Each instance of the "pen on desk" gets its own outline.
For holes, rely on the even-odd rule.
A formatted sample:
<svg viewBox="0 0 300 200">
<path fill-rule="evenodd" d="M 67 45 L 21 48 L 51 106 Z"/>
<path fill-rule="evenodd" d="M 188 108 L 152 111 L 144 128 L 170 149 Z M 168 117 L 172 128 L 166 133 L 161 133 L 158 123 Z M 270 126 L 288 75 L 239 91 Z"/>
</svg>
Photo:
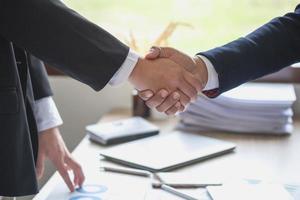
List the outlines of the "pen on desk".
<svg viewBox="0 0 300 200">
<path fill-rule="evenodd" d="M 146 177 L 150 177 L 151 175 L 151 173 L 147 171 L 134 169 L 117 168 L 113 167 L 100 167 L 100 170 L 110 172 L 112 172 L 126 174 L 140 176 Z"/>
<path fill-rule="evenodd" d="M 185 199 L 188 200 L 199 200 L 195 198 L 176 189 L 167 185 L 163 184 L 161 186 L 161 190 L 162 189 L 165 191 L 180 197 Z"/>
<path fill-rule="evenodd" d="M 161 188 L 162 184 L 164 184 L 168 186 L 170 186 L 174 188 L 181 189 L 187 189 L 200 188 L 204 188 L 208 186 L 220 186 L 223 184 L 221 183 L 207 183 L 191 184 L 186 184 L 182 183 L 184 184 L 174 183 L 168 183 L 154 182 L 153 184 L 152 182 L 152 187 L 155 188 Z"/>
</svg>

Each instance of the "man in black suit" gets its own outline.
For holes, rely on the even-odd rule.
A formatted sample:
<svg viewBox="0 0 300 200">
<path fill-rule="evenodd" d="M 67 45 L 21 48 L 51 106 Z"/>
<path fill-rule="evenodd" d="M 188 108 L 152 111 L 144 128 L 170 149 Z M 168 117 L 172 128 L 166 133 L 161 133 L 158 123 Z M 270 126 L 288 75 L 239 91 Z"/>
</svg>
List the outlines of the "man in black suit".
<svg viewBox="0 0 300 200">
<path fill-rule="evenodd" d="M 237 86 L 270 73 L 276 72 L 285 67 L 300 61 L 300 5 L 298 5 L 294 12 L 289 13 L 281 17 L 276 18 L 244 37 L 238 39 L 223 46 L 215 48 L 205 52 L 199 53 L 193 58 L 177 50 L 170 48 L 163 48 L 153 47 L 147 56 L 148 59 L 167 58 L 172 60 L 198 76 L 204 84 L 202 87 L 204 94 L 211 98 L 216 97 L 220 94 Z M 184 105 L 179 109 L 173 105 L 181 104 L 172 98 L 173 93 L 166 98 L 160 97 L 160 92 L 167 92 L 162 90 L 154 95 L 153 91 L 147 91 L 140 92 L 140 97 L 147 101 L 147 105 L 167 114 L 172 114 L 184 109 Z"/>
<path fill-rule="evenodd" d="M 74 186 L 67 174 L 67 167 L 73 171 L 76 178 L 74 183 L 79 186 L 84 180 L 84 176 L 80 166 L 72 157 L 61 138 L 58 127 L 62 122 L 51 96 L 53 95 L 43 63 L 35 57 L 12 45 L 16 62 L 15 68 L 6 63 L 8 54 L 4 52 L 6 42 L 0 38 L 1 57 L 0 72 L 0 130 L 1 135 L 0 144 L 0 161 L 1 165 L 0 170 L 1 178 L 0 182 L 1 196 L 19 196 L 27 188 L 36 187 L 36 182 L 35 178 L 32 180 L 30 175 L 37 174 L 38 179 L 43 175 L 44 163 L 45 158 L 49 158 L 58 169 L 71 190 Z M 27 184 L 22 186 L 22 179 Z M 34 167 L 36 164 L 36 171 Z"/>
<path fill-rule="evenodd" d="M 56 129 L 47 134 L 37 134 L 38 130 L 34 110 L 34 100 L 52 95 L 46 81 L 45 75 L 34 76 L 35 70 L 29 70 L 33 65 L 29 62 L 32 55 L 48 63 L 72 77 L 88 85 L 99 92 L 107 84 L 116 85 L 128 79 L 137 89 L 142 90 L 149 89 L 156 92 L 159 88 L 166 88 L 168 93 L 178 89 L 176 99 L 181 101 L 185 106 L 191 99 L 196 98 L 197 92 L 201 91 L 201 84 L 197 77 L 169 59 L 149 60 L 141 58 L 113 36 L 101 28 L 87 20 L 58 0 L 0 0 L 0 166 L 0 196 L 20 196 L 34 194 L 38 191 L 35 166 L 39 176 L 42 172 L 42 164 L 45 156 L 57 160 L 57 168 L 72 192 L 75 184 L 81 184 L 84 178 L 79 165 L 70 157 L 59 134 Z M 71 182 L 67 172 L 69 168 L 75 172 L 75 181 Z M 163 92 L 162 97 L 167 95 Z"/>
</svg>

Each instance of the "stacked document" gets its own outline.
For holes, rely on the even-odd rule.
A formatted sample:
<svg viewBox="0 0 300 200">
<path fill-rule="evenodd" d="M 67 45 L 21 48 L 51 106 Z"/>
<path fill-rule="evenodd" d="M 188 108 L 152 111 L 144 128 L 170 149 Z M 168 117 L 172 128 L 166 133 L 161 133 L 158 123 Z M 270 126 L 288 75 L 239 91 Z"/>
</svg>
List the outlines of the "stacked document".
<svg viewBox="0 0 300 200">
<path fill-rule="evenodd" d="M 293 85 L 289 84 L 252 83 L 248 83 L 225 93 L 216 98 L 211 99 L 203 95 L 200 95 L 196 102 L 191 104 L 186 111 L 180 114 L 180 118 L 181 120 L 178 126 L 179 129 L 193 131 L 229 131 L 234 132 L 257 133 L 286 134 L 292 133 L 293 129 L 293 118 L 292 104 L 296 101 L 296 97 Z"/>
</svg>

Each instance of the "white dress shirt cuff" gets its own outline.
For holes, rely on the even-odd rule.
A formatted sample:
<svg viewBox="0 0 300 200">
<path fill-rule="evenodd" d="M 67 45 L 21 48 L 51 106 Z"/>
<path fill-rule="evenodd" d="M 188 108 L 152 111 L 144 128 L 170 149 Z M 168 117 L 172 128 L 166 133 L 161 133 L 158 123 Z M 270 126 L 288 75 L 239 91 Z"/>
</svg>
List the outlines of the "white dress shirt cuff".
<svg viewBox="0 0 300 200">
<path fill-rule="evenodd" d="M 205 91 L 215 89 L 219 87 L 219 82 L 218 75 L 213 65 L 210 61 L 209 59 L 204 56 L 200 55 L 197 56 L 202 59 L 205 64 L 207 68 L 208 76 L 208 80 L 206 85 L 204 89 L 202 90 Z"/>
<path fill-rule="evenodd" d="M 110 85 L 115 86 L 119 85 L 127 81 L 130 75 L 137 63 L 140 56 L 137 53 L 130 49 L 126 59 L 119 69 L 114 75 L 109 82 Z"/>
<path fill-rule="evenodd" d="M 62 125 L 63 122 L 55 104 L 55 103 L 52 98 L 53 97 L 46 97 L 35 101 L 34 112 L 37 124 L 38 131 L 39 133 L 46 130 Z"/>
</svg>

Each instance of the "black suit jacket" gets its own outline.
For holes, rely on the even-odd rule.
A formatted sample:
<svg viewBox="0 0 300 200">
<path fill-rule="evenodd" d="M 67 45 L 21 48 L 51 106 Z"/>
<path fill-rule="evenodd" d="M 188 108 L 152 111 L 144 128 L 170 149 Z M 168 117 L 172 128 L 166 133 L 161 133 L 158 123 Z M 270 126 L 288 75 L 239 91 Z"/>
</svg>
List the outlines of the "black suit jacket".
<svg viewBox="0 0 300 200">
<path fill-rule="evenodd" d="M 107 32 L 84 18 L 74 11 L 70 9 L 58 0 L 28 0 L 24 1 L 18 0 L 0 0 L 0 34 L 8 40 L 29 52 L 45 62 L 50 64 L 67 74 L 80 81 L 87 84 L 96 90 L 102 89 L 122 64 L 128 54 L 129 48 Z"/>
<path fill-rule="evenodd" d="M 283 68 L 292 64 L 300 61 L 300 5 L 298 5 L 294 12 L 286 14 L 285 16 L 276 18 L 256 30 L 245 37 L 236 40 L 221 47 L 219 47 L 199 54 L 206 56 L 213 64 L 218 74 L 219 82 L 219 90 L 212 96 L 216 96 L 223 92 L 231 89 L 241 84 L 270 73 L 278 71 Z"/>
<path fill-rule="evenodd" d="M 102 89 L 122 64 L 127 56 L 129 48 L 104 30 L 84 18 L 57 0 L 0 0 L 0 196 L 19 196 L 37 193 L 37 187 L 35 173 L 35 161 L 37 153 L 37 143 L 36 126 L 32 110 L 32 104 L 34 97 L 39 98 L 49 95 L 48 86 L 43 80 L 44 72 L 33 70 L 34 66 L 39 68 L 40 64 L 33 65 L 36 60 L 30 57 L 31 54 L 78 80 L 89 85 L 96 90 Z"/>
<path fill-rule="evenodd" d="M 35 175 L 35 163 L 38 151 L 38 144 L 37 129 L 33 111 L 34 101 L 52 95 L 52 93 L 43 64 L 41 61 L 9 42 L 0 36 L 0 196 L 20 196 L 29 194 L 37 191 L 37 185 Z"/>
</svg>

